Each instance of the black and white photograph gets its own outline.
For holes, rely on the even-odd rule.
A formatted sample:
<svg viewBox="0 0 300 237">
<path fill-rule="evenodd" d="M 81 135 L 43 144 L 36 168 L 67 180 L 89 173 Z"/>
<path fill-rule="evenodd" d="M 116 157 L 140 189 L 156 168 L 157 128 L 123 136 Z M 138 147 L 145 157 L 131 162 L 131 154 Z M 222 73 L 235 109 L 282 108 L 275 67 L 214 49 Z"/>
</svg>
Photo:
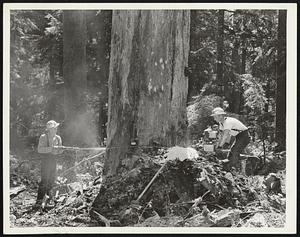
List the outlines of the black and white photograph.
<svg viewBox="0 0 300 237">
<path fill-rule="evenodd" d="M 5 3 L 3 9 L 4 22 L 3 99 L 3 205 L 5 233 L 142 233 L 296 233 L 296 103 L 297 4 L 279 4 L 136 4 L 73 4 L 69 3 L 21 4 Z"/>
</svg>

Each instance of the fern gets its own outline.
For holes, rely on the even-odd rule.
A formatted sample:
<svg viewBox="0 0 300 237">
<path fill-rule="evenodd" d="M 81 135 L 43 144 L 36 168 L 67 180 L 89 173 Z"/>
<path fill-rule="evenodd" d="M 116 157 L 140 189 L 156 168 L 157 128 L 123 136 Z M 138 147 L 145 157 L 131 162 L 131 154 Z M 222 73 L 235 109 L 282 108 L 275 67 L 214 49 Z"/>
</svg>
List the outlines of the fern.
<svg viewBox="0 0 300 237">
<path fill-rule="evenodd" d="M 258 79 L 254 77 L 250 74 L 243 74 L 239 76 L 242 81 L 242 86 L 244 91 L 243 96 L 245 100 L 245 106 L 249 107 L 252 111 L 256 111 L 263 112 L 265 107 L 266 102 L 267 104 L 267 99 L 265 95 L 265 91 L 261 83 L 259 83 Z"/>
</svg>

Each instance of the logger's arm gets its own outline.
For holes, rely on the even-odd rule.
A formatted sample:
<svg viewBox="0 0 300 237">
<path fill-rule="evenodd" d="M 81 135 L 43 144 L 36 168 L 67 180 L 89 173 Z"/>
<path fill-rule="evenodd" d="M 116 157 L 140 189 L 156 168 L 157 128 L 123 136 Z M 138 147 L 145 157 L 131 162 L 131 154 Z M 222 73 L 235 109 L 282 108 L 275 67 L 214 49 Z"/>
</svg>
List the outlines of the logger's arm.
<svg viewBox="0 0 300 237">
<path fill-rule="evenodd" d="M 53 148 L 54 148 L 53 154 L 57 155 L 58 154 L 62 154 L 64 150 L 62 144 L 62 140 L 60 136 L 57 136 L 58 142 L 58 146 L 54 146 Z"/>
</svg>

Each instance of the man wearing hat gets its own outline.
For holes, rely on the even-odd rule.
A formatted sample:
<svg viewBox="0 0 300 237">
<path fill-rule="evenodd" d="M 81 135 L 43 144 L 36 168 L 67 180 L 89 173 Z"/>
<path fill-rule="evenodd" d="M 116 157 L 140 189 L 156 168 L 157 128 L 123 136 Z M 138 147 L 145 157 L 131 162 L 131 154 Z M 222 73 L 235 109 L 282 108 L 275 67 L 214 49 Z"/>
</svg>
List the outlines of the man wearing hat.
<svg viewBox="0 0 300 237">
<path fill-rule="evenodd" d="M 42 203 L 44 196 L 47 195 L 50 197 L 50 192 L 55 182 L 56 176 L 56 164 L 57 166 L 56 156 L 64 151 L 57 146 L 62 146 L 62 142 L 61 137 L 57 135 L 57 128 L 60 124 L 53 120 L 47 121 L 45 133 L 40 136 L 39 140 L 38 149 L 38 153 L 41 153 L 42 157 L 41 166 L 41 181 L 39 185 L 37 198 L 35 207 L 38 208 Z"/>
<path fill-rule="evenodd" d="M 250 141 L 250 137 L 248 132 L 248 128 L 241 122 L 237 118 L 228 117 L 222 108 L 218 107 L 212 110 L 212 115 L 215 121 L 219 123 L 219 129 L 223 132 L 216 146 L 216 149 L 222 148 L 229 136 L 235 137 L 235 140 L 232 146 L 228 155 L 229 162 L 224 165 L 224 169 L 228 171 L 233 167 L 239 170 L 239 159 L 240 155 L 249 143 Z"/>
</svg>

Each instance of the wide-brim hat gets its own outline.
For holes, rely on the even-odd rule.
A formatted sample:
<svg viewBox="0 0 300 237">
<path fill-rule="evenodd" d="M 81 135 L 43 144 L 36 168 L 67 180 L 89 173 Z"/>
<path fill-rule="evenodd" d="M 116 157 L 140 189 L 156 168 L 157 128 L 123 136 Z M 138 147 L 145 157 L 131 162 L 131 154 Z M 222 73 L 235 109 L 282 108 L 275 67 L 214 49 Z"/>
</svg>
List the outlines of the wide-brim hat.
<svg viewBox="0 0 300 237">
<path fill-rule="evenodd" d="M 212 114 L 210 116 L 222 115 L 226 115 L 226 113 L 222 108 L 218 107 L 214 109 L 213 108 Z"/>
<path fill-rule="evenodd" d="M 58 127 L 60 124 L 60 123 L 55 122 L 57 121 L 51 120 L 47 122 L 46 126 L 46 130 L 50 130 L 49 129 Z"/>
</svg>

